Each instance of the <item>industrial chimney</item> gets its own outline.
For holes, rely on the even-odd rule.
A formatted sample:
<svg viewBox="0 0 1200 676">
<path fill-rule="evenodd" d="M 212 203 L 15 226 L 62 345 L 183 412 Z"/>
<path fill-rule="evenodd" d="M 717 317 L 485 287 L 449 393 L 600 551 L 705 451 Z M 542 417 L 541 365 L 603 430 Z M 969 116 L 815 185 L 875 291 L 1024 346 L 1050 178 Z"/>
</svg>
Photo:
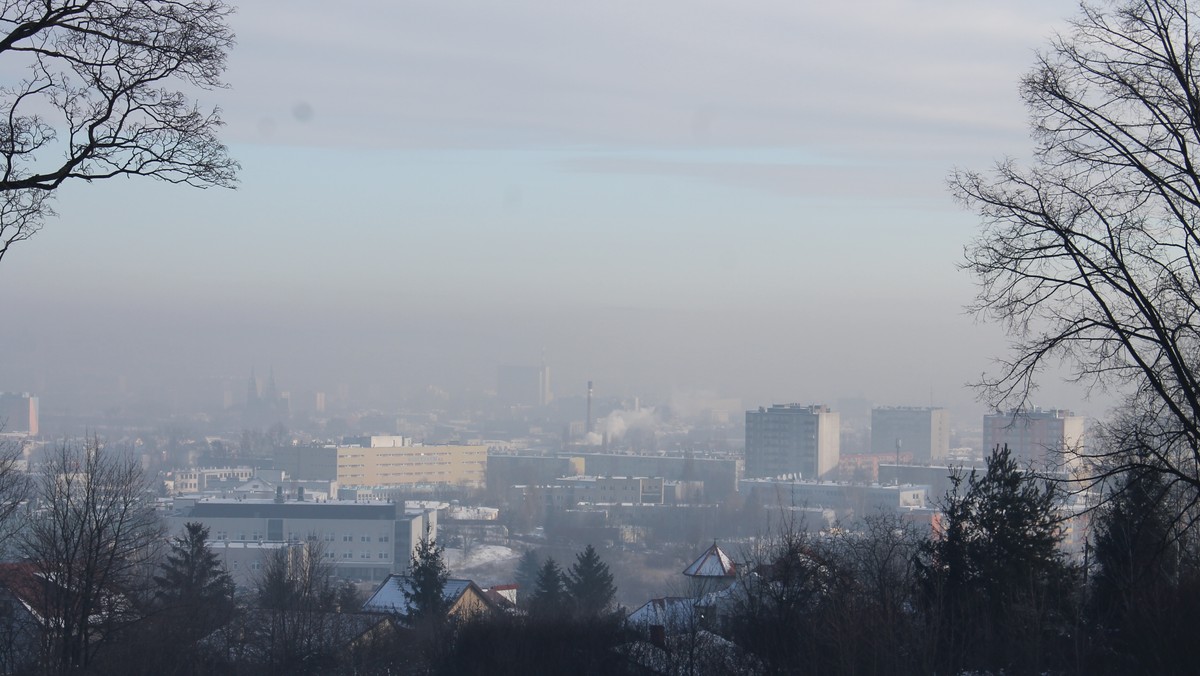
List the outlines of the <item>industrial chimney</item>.
<svg viewBox="0 0 1200 676">
<path fill-rule="evenodd" d="M 593 383 L 589 380 L 587 383 L 587 408 L 585 428 L 587 435 L 590 435 L 593 431 L 592 405 L 593 387 Z"/>
</svg>

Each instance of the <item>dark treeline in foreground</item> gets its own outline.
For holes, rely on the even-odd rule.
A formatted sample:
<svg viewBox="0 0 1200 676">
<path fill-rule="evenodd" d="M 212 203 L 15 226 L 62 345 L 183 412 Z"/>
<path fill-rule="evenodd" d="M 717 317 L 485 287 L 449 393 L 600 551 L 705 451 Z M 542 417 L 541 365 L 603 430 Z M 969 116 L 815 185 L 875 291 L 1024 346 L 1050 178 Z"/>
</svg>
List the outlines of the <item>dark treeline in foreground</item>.
<svg viewBox="0 0 1200 676">
<path fill-rule="evenodd" d="M 424 667 L 433 673 L 894 674 L 957 674 L 961 673 L 1064 674 L 1195 673 L 1189 640 L 1200 628 L 1193 612 L 1200 600 L 1200 550 L 1180 517 L 1179 494 L 1153 472 L 1120 474 L 1104 505 L 1094 510 L 1093 531 L 1084 561 L 1071 561 L 1061 550 L 1061 487 L 1019 467 L 1006 449 L 996 449 L 984 471 L 956 476 L 956 488 L 943 500 L 944 518 L 938 533 L 926 537 L 891 514 L 874 515 L 855 526 L 820 534 L 784 527 L 744 555 L 734 582 L 717 590 L 698 589 L 663 612 L 659 626 L 622 622 L 620 614 L 572 610 L 570 603 L 546 608 L 537 602 L 548 586 L 541 577 L 525 612 L 485 616 L 442 627 L 441 650 Z"/>
<path fill-rule="evenodd" d="M 167 540 L 136 465 L 94 442 L 64 446 L 26 482 L 9 462 L 0 476 L 6 498 L 9 562 L 0 565 L 0 674 L 522 674 L 1061 674 L 1194 673 L 1189 640 L 1200 628 L 1200 549 L 1186 526 L 1194 510 L 1185 491 L 1152 471 L 1120 473 L 1094 518 L 1087 556 L 1075 562 L 1061 552 L 1060 487 L 1020 468 L 1005 448 L 995 450 L 983 471 L 957 476 L 939 530 L 926 536 L 886 513 L 823 534 L 785 527 L 738 554 L 737 574 L 659 601 L 661 611 L 630 622 L 628 610 L 613 607 L 616 582 L 597 550 L 587 546 L 567 565 L 528 554 L 515 572 L 523 584 L 517 605 L 486 601 L 465 607 L 443 593 L 450 578 L 438 544 L 425 539 L 415 550 L 401 612 L 365 613 L 359 590 L 333 579 L 316 542 L 268 555 L 254 588 L 239 593 L 207 545 L 208 530 L 196 523 Z"/>
</svg>

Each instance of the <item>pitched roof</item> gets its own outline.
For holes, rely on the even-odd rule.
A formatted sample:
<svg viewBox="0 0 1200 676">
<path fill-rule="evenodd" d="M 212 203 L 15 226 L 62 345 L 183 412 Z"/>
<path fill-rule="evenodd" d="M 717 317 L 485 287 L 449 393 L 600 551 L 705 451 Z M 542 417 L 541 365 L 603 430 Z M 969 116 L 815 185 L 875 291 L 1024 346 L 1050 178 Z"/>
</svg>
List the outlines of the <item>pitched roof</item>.
<svg viewBox="0 0 1200 676">
<path fill-rule="evenodd" d="M 8 590 L 8 592 L 40 620 L 48 615 L 45 606 L 46 599 L 45 578 L 38 573 L 36 567 L 30 562 L 0 564 L 0 586 Z"/>
<path fill-rule="evenodd" d="M 695 627 L 697 622 L 696 611 L 696 599 L 684 597 L 665 597 L 652 599 L 629 615 L 626 619 L 627 624 L 643 629 L 656 625 L 665 627 L 668 634 L 672 634 L 689 631 Z"/>
<path fill-rule="evenodd" d="M 407 615 L 409 611 L 409 604 L 405 592 L 411 590 L 411 580 L 406 576 L 391 573 L 363 606 L 363 611 Z M 443 589 L 443 597 L 447 604 L 452 605 L 474 584 L 471 580 L 461 579 L 449 579 Z"/>
<path fill-rule="evenodd" d="M 50 619 L 61 623 L 61 617 L 55 619 L 62 611 L 54 607 L 54 600 L 68 593 L 65 586 L 56 581 L 55 576 L 43 574 L 32 562 L 0 563 L 0 586 L 19 602 L 40 622 Z M 125 594 L 111 585 L 88 592 L 94 594 L 95 608 L 88 621 L 97 623 L 113 617 L 122 618 L 133 610 L 133 604 Z M 77 593 L 71 592 L 69 596 L 77 596 Z"/>
<path fill-rule="evenodd" d="M 733 577 L 736 573 L 736 565 L 728 555 L 724 553 L 714 540 L 713 545 L 683 571 L 683 574 L 692 577 Z"/>
<path fill-rule="evenodd" d="M 663 647 L 642 640 L 618 646 L 613 650 L 641 667 L 648 673 L 658 674 L 711 673 L 734 673 L 752 675 L 763 674 L 767 671 L 761 660 L 729 640 L 702 629 L 691 634 L 666 637 Z M 679 655 L 686 655 L 685 660 L 681 662 Z"/>
</svg>

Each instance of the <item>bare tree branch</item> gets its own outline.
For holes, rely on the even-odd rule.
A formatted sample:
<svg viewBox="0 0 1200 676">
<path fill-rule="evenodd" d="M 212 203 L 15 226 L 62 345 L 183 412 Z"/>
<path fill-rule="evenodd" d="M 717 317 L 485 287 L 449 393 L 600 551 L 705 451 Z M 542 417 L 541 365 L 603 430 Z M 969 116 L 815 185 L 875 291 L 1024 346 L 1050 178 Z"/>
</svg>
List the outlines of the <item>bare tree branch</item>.
<svg viewBox="0 0 1200 676">
<path fill-rule="evenodd" d="M 1030 113 L 1037 152 L 1029 168 L 1006 160 L 988 174 L 958 170 L 949 181 L 955 196 L 983 218 L 983 232 L 967 250 L 964 267 L 976 275 L 980 287 L 973 310 L 1002 323 L 1012 336 L 1011 353 L 980 385 L 995 406 L 1025 402 L 1043 368 L 1056 362 L 1068 365 L 1075 381 L 1126 395 L 1131 408 L 1102 447 L 1075 450 L 1092 470 L 1091 483 L 1100 484 L 1112 473 L 1149 466 L 1200 492 L 1200 226 L 1200 79 L 1197 75 L 1200 41 L 1194 25 L 1196 13 L 1187 0 L 1119 0 L 1085 5 L 1068 33 L 1053 40 L 1020 87 Z M 1141 426 L 1134 445 L 1128 426 L 1134 421 Z"/>
<path fill-rule="evenodd" d="M 221 0 L 8 0 L 0 3 L 0 56 L 11 70 L 26 73 L 17 83 L 0 86 L 0 184 L 0 260 L 12 244 L 30 238 L 52 214 L 48 199 L 64 182 L 74 179 L 94 180 L 126 175 L 141 175 L 202 188 L 213 186 L 233 187 L 238 167 L 216 135 L 222 123 L 219 109 L 201 110 L 184 91 L 221 88 L 227 53 L 235 41 L 227 22 L 233 10 Z"/>
</svg>

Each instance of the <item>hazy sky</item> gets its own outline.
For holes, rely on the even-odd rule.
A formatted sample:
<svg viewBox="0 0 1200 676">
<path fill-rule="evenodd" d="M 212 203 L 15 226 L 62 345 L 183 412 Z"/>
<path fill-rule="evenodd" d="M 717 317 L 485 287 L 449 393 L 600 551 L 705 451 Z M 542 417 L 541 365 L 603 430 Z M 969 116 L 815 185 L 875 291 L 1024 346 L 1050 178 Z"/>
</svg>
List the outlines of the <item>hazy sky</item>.
<svg viewBox="0 0 1200 676">
<path fill-rule="evenodd" d="M 829 2 L 384 2 L 244 2 L 232 20 L 239 42 L 229 61 L 229 89 L 202 95 L 224 110 L 226 140 L 244 168 L 238 191 L 190 190 L 142 179 L 67 186 L 60 193 L 57 219 L 0 263 L 0 301 L 9 348 L 0 353 L 0 389 L 52 388 L 67 373 L 100 382 L 155 383 L 166 377 L 237 376 L 273 365 L 282 387 L 330 389 L 340 382 L 409 389 L 426 383 L 491 388 L 500 363 L 535 363 L 544 346 L 561 393 L 593 377 L 602 391 L 651 395 L 676 387 L 713 389 L 753 406 L 779 401 L 827 401 L 858 394 L 880 403 L 968 403 L 974 395 L 964 388 L 1004 347 L 1000 331 L 962 314 L 974 283 L 956 268 L 977 221 L 950 200 L 944 182 L 953 166 L 984 167 L 1000 157 L 1028 155 L 1029 142 L 1016 84 L 1055 27 L 1076 10 L 1069 0 L 992 3 L 937 0 Z M 1041 403 L 1079 405 L 1074 393 L 1048 382 Z"/>
</svg>

